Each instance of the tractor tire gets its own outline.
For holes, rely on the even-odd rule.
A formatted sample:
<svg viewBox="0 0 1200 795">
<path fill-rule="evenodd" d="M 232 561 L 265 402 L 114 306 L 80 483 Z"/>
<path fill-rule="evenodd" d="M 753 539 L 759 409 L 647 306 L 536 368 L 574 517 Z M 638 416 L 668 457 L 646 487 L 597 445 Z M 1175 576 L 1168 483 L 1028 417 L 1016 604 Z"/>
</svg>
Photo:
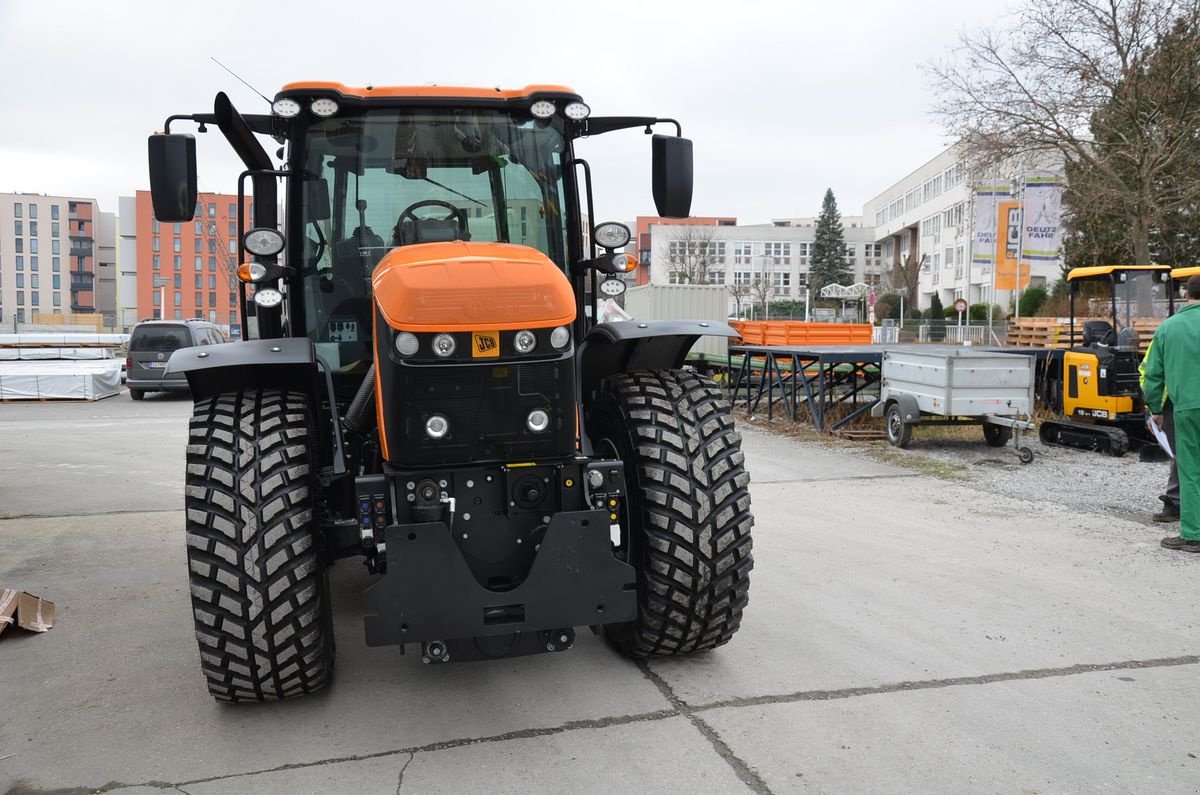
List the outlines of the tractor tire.
<svg viewBox="0 0 1200 795">
<path fill-rule="evenodd" d="M 903 449 L 910 443 L 912 434 L 912 424 L 906 422 L 900 404 L 892 402 L 887 408 L 885 418 L 887 439 L 891 445 Z"/>
<path fill-rule="evenodd" d="M 316 483 L 311 451 L 317 443 L 307 400 L 302 394 L 263 389 L 222 394 L 196 402 L 189 428 L 186 480 L 186 533 L 192 606 L 203 671 L 211 694 L 219 701 L 274 701 L 323 689 L 331 677 L 334 653 L 327 580 L 319 555 L 314 509 Z"/>
<path fill-rule="evenodd" d="M 983 433 L 986 444 L 992 447 L 1003 447 L 1008 443 L 1012 436 L 1012 427 L 996 425 L 988 423 L 983 423 Z"/>
<path fill-rule="evenodd" d="M 711 381 L 687 370 L 635 371 L 611 376 L 604 381 L 589 413 L 589 432 L 598 454 L 623 460 L 629 489 L 621 545 L 616 552 L 637 571 L 638 614 L 634 621 L 604 626 L 607 639 L 621 652 L 633 658 L 687 654 L 716 648 L 728 642 L 737 631 L 748 599 L 749 574 L 753 566 L 749 478 L 728 401 Z"/>
<path fill-rule="evenodd" d="M 146 393 L 142 390 L 130 388 L 129 391 L 130 398 L 135 401 L 139 401 L 143 399 Z"/>
</svg>

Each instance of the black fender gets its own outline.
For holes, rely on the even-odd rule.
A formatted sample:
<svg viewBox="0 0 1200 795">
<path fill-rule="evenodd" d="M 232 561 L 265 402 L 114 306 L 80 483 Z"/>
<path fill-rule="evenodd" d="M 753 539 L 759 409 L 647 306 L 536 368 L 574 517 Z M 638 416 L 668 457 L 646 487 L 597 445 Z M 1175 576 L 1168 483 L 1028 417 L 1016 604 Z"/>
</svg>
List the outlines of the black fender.
<svg viewBox="0 0 1200 795">
<path fill-rule="evenodd" d="M 582 395 L 589 396 L 595 392 L 604 377 L 617 373 L 644 369 L 653 370 L 681 368 L 693 344 L 702 336 L 739 337 L 738 332 L 724 322 L 687 320 L 632 320 L 596 324 L 590 329 L 581 344 L 579 353 Z"/>
<path fill-rule="evenodd" d="M 186 348 L 175 351 L 167 362 L 166 375 L 182 374 L 186 376 L 194 401 L 218 394 L 256 388 L 275 388 L 293 390 L 312 396 L 317 394 L 319 379 L 316 354 L 312 342 L 306 337 L 262 339 Z"/>
<path fill-rule="evenodd" d="M 889 403 L 894 403 L 898 405 L 905 423 L 914 425 L 921 423 L 921 411 L 915 397 L 907 394 L 900 394 L 889 397 Z"/>
</svg>

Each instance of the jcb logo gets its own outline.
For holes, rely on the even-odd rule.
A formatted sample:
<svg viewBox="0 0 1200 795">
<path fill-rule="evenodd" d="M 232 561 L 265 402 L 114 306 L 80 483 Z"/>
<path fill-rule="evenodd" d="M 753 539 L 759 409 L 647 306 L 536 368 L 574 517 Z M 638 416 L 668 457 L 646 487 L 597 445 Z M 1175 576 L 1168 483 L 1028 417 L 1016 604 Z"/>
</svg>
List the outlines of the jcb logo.
<svg viewBox="0 0 1200 795">
<path fill-rule="evenodd" d="M 472 354 L 474 358 L 498 358 L 500 353 L 499 344 L 498 333 L 494 332 L 477 332 L 472 334 L 473 348 Z"/>
</svg>

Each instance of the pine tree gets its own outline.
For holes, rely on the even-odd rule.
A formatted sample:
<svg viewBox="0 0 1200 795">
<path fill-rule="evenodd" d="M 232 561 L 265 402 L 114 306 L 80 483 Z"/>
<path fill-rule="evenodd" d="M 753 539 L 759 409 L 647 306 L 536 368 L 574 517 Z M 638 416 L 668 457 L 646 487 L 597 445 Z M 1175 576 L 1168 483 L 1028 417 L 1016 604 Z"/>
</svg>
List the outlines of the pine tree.
<svg viewBox="0 0 1200 795">
<path fill-rule="evenodd" d="M 834 195 L 831 189 L 826 190 L 817 224 L 810 262 L 810 285 L 813 295 L 819 295 L 821 288 L 831 284 L 849 284 L 852 278 L 851 271 L 847 264 L 843 227 Z"/>
</svg>

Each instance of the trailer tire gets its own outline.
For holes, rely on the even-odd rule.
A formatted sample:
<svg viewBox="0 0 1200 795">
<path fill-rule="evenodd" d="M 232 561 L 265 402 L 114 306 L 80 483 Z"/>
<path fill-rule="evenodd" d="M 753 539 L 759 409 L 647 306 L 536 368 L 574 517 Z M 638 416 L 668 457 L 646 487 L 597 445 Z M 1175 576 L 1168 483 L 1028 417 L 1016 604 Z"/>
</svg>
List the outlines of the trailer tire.
<svg viewBox="0 0 1200 795">
<path fill-rule="evenodd" d="M 274 701 L 322 689 L 331 680 L 334 652 L 327 578 L 320 559 L 314 512 L 316 482 L 311 452 L 316 440 L 307 399 L 300 393 L 263 389 L 221 394 L 197 401 L 189 427 L 186 480 L 186 532 L 192 607 L 203 672 L 211 694 L 219 701 Z"/>
<path fill-rule="evenodd" d="M 589 412 L 588 427 L 598 455 L 614 456 L 625 462 L 628 495 L 619 554 L 637 571 L 638 612 L 635 621 L 604 626 L 607 639 L 630 658 L 686 654 L 712 649 L 727 643 L 738 630 L 748 598 L 749 574 L 753 566 L 749 478 L 728 401 L 711 381 L 683 369 L 621 373 L 606 377 Z"/>
<path fill-rule="evenodd" d="M 145 391 L 138 389 L 130 388 L 129 391 L 130 398 L 133 400 L 138 401 L 143 399 L 145 395 Z"/>
<path fill-rule="evenodd" d="M 983 433 L 986 444 L 992 447 L 1003 447 L 1008 443 L 1012 436 L 1012 427 L 997 425 L 989 423 L 983 423 Z"/>
<path fill-rule="evenodd" d="M 886 432 L 889 443 L 893 446 L 903 449 L 910 443 L 912 434 L 912 424 L 905 421 L 903 411 L 898 402 L 893 402 L 888 405 L 885 414 Z"/>
</svg>

